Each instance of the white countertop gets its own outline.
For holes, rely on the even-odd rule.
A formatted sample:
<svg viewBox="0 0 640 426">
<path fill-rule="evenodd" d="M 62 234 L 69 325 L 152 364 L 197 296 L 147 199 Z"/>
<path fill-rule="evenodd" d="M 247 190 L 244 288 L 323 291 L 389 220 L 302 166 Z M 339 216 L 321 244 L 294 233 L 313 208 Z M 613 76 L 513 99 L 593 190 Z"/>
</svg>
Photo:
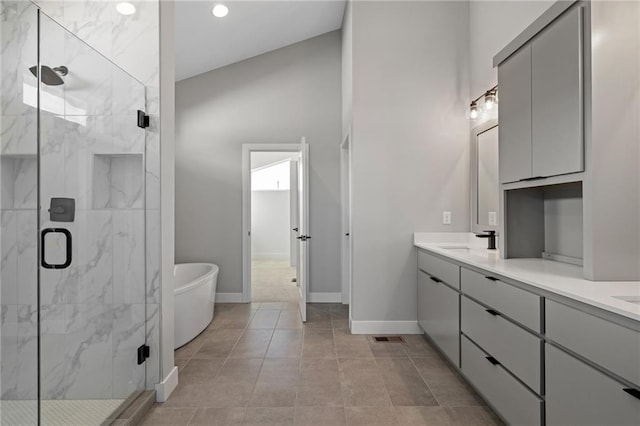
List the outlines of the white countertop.
<svg viewBox="0 0 640 426">
<path fill-rule="evenodd" d="M 414 246 L 442 255 L 457 261 L 471 265 L 532 286 L 544 290 L 636 320 L 640 322 L 640 304 L 615 298 L 617 296 L 640 298 L 640 281 L 591 281 L 584 279 L 582 267 L 554 261 L 534 258 L 526 259 L 501 259 L 498 251 L 487 251 L 487 240 L 478 238 L 472 233 L 414 233 Z M 463 250 L 455 250 L 456 247 L 463 247 Z"/>
</svg>

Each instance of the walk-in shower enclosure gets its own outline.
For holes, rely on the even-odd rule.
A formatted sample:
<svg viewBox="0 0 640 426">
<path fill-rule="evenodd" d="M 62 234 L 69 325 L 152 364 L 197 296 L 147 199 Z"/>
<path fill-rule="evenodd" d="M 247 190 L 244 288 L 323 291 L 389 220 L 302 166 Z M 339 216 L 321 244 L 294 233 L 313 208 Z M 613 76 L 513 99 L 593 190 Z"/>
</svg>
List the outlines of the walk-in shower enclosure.
<svg viewBox="0 0 640 426">
<path fill-rule="evenodd" d="M 145 87 L 27 1 L 1 1 L 0 174 L 1 193 L 0 278 L 1 331 L 0 418 L 1 425 L 69 424 L 88 425 L 106 423 L 130 397 L 146 387 L 146 363 L 138 359 L 139 348 L 146 343 L 147 320 L 145 240 L 145 129 L 138 126 L 138 111 L 145 111 Z"/>
</svg>

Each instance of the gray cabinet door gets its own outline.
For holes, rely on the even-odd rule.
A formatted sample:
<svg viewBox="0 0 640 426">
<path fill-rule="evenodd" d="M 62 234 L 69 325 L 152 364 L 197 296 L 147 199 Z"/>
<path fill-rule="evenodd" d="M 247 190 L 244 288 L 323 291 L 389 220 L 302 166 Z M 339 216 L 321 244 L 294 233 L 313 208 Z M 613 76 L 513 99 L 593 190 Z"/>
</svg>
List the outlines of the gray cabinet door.
<svg viewBox="0 0 640 426">
<path fill-rule="evenodd" d="M 582 7 L 577 7 L 567 12 L 542 31 L 531 43 L 531 48 L 532 140 L 532 176 L 550 176 L 583 171 L 583 129 L 582 28 Z M 499 114 L 503 113 L 502 103 Z"/>
<path fill-rule="evenodd" d="M 459 366 L 460 348 L 459 344 L 460 334 L 459 309 L 460 297 L 457 291 L 422 271 L 418 271 L 418 321 L 420 326 L 431 338 L 456 366 Z"/>
<path fill-rule="evenodd" d="M 532 176 L 531 137 L 532 116 L 531 111 L 531 47 L 528 43 L 501 64 L 498 69 L 499 97 L 499 175 L 501 183 L 518 181 Z"/>
<path fill-rule="evenodd" d="M 554 346 L 545 345 L 546 358 L 546 424 L 550 426 L 561 425 L 565 426 L 576 425 L 614 425 L 619 426 L 640 424 L 640 400 L 623 390 L 627 387 Z"/>
</svg>

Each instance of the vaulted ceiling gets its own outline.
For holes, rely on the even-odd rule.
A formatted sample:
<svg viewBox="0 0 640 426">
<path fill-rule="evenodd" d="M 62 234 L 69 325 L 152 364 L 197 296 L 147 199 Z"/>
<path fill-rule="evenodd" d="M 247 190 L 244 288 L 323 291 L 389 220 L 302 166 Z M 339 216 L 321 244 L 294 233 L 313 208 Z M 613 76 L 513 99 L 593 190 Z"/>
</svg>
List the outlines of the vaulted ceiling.
<svg viewBox="0 0 640 426">
<path fill-rule="evenodd" d="M 176 80 L 181 80 L 326 33 L 341 28 L 345 4 L 344 0 L 298 1 L 246 1 L 240 0 L 222 1 L 230 10 L 225 18 L 216 18 L 211 13 L 213 5 L 220 2 L 208 1 L 177 0 L 176 5 Z"/>
</svg>

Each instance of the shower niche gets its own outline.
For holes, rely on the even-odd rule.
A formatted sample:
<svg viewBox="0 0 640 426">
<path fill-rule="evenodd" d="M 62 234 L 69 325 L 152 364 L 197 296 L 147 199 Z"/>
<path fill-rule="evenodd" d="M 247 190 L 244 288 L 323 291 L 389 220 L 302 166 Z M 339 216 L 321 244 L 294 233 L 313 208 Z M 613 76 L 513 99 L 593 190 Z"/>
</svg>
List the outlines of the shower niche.
<svg viewBox="0 0 640 426">
<path fill-rule="evenodd" d="M 35 210 L 37 207 L 37 159 L 36 155 L 26 154 L 18 154 L 10 155 L 4 154 L 0 156 L 0 169 L 2 186 L 1 189 L 1 200 L 2 210 L 19 210 L 30 209 Z"/>
<path fill-rule="evenodd" d="M 120 154 L 94 154 L 93 159 L 93 194 L 92 205 L 93 209 L 142 209 L 144 205 L 144 159 L 142 153 L 124 153 Z"/>
</svg>

